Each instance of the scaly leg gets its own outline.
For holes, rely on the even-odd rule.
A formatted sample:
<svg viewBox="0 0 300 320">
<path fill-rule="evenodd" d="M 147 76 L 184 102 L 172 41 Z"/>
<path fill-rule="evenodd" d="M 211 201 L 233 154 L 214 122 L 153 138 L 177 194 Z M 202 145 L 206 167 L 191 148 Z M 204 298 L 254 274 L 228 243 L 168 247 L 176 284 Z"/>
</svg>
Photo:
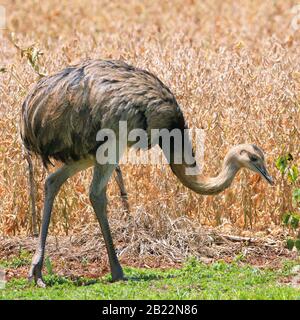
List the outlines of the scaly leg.
<svg viewBox="0 0 300 320">
<path fill-rule="evenodd" d="M 67 179 L 75 174 L 80 171 L 87 168 L 93 164 L 93 162 L 85 160 L 72 163 L 73 164 L 64 165 L 55 172 L 48 176 L 45 182 L 45 196 L 42 223 L 40 234 L 36 251 L 35 255 L 34 255 L 29 273 L 29 280 L 35 280 L 36 284 L 41 287 L 45 287 L 42 277 L 42 271 L 45 249 L 46 240 L 49 226 L 54 199 L 58 192 L 60 188 Z"/>
<path fill-rule="evenodd" d="M 116 169 L 116 174 L 115 179 L 117 183 L 120 190 L 120 193 L 124 208 L 126 213 L 129 213 L 129 208 L 128 197 L 127 192 L 125 187 L 123 178 L 122 173 L 122 172 L 119 166 L 117 166 Z"/>
<path fill-rule="evenodd" d="M 106 212 L 107 203 L 106 192 L 106 187 L 107 183 L 117 165 L 112 164 L 100 165 L 96 164 L 94 168 L 94 172 L 93 179 L 91 184 L 90 193 L 90 199 L 98 220 L 100 225 L 106 246 L 110 264 L 112 276 L 112 280 L 115 281 L 124 279 L 123 272 L 115 252 Z"/>
</svg>

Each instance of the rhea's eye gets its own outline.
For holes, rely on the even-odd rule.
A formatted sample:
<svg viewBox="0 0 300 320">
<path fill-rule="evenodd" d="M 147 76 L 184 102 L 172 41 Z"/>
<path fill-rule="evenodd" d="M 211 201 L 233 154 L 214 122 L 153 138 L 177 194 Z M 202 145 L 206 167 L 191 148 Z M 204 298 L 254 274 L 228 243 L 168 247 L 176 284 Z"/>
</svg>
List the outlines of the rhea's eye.
<svg viewBox="0 0 300 320">
<path fill-rule="evenodd" d="M 254 156 L 250 156 L 250 160 L 253 162 L 255 162 L 259 159 L 258 158 Z"/>
</svg>

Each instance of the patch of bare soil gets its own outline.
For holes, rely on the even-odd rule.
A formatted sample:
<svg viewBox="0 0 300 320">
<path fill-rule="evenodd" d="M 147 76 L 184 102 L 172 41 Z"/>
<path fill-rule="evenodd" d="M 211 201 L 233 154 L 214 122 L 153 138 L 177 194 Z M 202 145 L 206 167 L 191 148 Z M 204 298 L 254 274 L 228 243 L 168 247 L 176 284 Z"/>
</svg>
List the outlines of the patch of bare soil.
<svg viewBox="0 0 300 320">
<path fill-rule="evenodd" d="M 296 259 L 297 253 L 287 250 L 284 246 L 284 238 L 283 234 L 270 235 L 254 234 L 250 236 L 240 235 L 234 235 L 219 228 L 212 228 L 204 227 L 185 217 L 173 219 L 162 214 L 159 219 L 143 212 L 132 217 L 128 215 L 121 220 L 112 217 L 110 221 L 113 237 L 119 258 L 123 265 L 150 268 L 161 268 L 178 267 L 191 256 L 196 257 L 207 264 L 222 259 L 229 262 L 237 259 L 243 263 L 249 263 L 261 267 L 280 267 L 283 260 L 290 259 Z M 108 261 L 104 242 L 98 224 L 87 225 L 80 233 L 69 236 L 48 236 L 46 255 L 50 257 L 53 269 L 58 274 L 72 277 L 85 276 L 95 278 L 109 272 Z M 27 237 L 0 237 L 0 260 L 8 260 L 20 256 L 20 252 L 26 250 L 33 254 L 37 242 L 37 238 Z M 7 268 L 7 278 L 26 276 L 29 267 L 29 263 L 18 268 Z"/>
</svg>

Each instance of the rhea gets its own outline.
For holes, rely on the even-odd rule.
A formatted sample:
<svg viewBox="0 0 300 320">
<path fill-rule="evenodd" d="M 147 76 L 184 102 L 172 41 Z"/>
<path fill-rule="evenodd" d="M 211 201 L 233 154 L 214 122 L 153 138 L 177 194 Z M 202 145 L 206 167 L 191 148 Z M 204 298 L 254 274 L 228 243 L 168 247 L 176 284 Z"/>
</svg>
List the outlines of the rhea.
<svg viewBox="0 0 300 320">
<path fill-rule="evenodd" d="M 29 272 L 29 278 L 34 279 L 37 285 L 44 287 L 42 272 L 46 241 L 54 199 L 65 181 L 80 171 L 93 166 L 94 170 L 89 195 L 92 206 L 99 222 L 106 246 L 113 281 L 124 279 L 124 275 L 115 251 L 106 212 L 107 201 L 106 192 L 107 184 L 118 163 L 108 163 L 100 164 L 96 158 L 96 153 L 101 143 L 96 138 L 98 130 L 106 128 L 117 131 L 119 121 L 127 121 L 128 129 L 142 129 L 149 133 L 153 129 L 164 129 L 169 130 L 178 129 L 182 131 L 187 127 L 182 111 L 173 94 L 167 86 L 152 73 L 129 65 L 121 61 L 93 60 L 88 60 L 77 65 L 69 67 L 56 74 L 42 78 L 28 94 L 22 106 L 21 127 L 21 138 L 26 149 L 40 156 L 46 168 L 51 162 L 51 158 L 61 162 L 62 166 L 46 178 L 44 190 L 45 194 L 42 222 L 37 248 Z M 253 144 L 241 144 L 233 147 L 226 155 L 218 176 L 208 178 L 201 175 L 190 175 L 185 172 L 191 165 L 186 163 L 183 158 L 182 164 L 175 162 L 175 148 L 170 148 L 171 152 L 168 161 L 173 172 L 184 185 L 197 193 L 207 195 L 216 194 L 229 187 L 238 171 L 242 168 L 247 168 L 259 174 L 272 185 L 272 179 L 267 171 L 263 151 L 257 146 Z M 185 139 L 185 143 L 192 143 Z"/>
</svg>

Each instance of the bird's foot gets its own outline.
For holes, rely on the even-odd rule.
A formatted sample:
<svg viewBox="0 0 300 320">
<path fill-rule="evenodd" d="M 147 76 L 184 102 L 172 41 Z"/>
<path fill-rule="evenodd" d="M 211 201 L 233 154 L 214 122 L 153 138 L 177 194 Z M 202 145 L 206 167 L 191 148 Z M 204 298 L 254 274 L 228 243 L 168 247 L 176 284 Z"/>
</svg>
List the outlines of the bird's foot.
<svg viewBox="0 0 300 320">
<path fill-rule="evenodd" d="M 41 261 L 37 262 L 35 260 L 36 260 L 35 258 L 31 265 L 31 267 L 29 273 L 28 278 L 31 283 L 33 280 L 38 287 L 45 288 L 46 286 L 46 285 L 43 280 L 42 273 L 42 263 Z"/>
<path fill-rule="evenodd" d="M 125 280 L 127 279 L 124 276 L 123 270 L 122 270 L 121 266 L 117 267 L 116 269 L 112 270 L 112 282 L 120 281 Z"/>
</svg>

